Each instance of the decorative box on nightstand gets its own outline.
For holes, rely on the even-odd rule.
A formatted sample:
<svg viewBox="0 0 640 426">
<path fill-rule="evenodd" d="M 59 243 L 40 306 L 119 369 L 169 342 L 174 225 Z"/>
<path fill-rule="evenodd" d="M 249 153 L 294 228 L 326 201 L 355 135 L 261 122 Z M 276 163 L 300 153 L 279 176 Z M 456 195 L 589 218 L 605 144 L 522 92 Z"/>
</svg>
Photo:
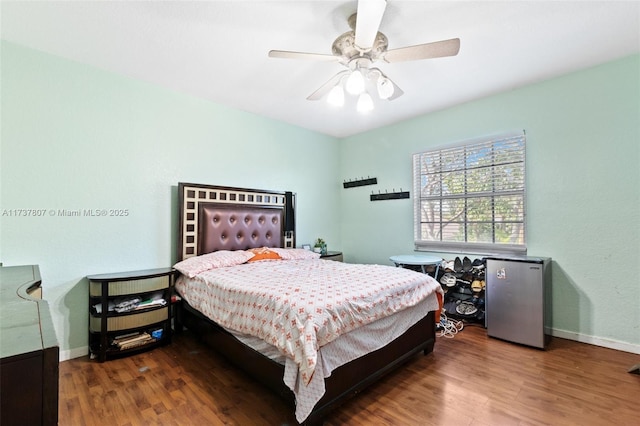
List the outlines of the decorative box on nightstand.
<svg viewBox="0 0 640 426">
<path fill-rule="evenodd" d="M 340 261 L 341 263 L 343 260 L 343 253 L 338 251 L 328 251 L 327 253 L 320 256 L 321 259 L 328 260 Z"/>
<path fill-rule="evenodd" d="M 126 355 L 159 346 L 171 342 L 171 297 L 175 270 L 171 268 L 156 269 L 87 276 L 89 283 L 89 350 L 92 358 L 97 358 L 102 362 L 109 358 Z"/>
</svg>

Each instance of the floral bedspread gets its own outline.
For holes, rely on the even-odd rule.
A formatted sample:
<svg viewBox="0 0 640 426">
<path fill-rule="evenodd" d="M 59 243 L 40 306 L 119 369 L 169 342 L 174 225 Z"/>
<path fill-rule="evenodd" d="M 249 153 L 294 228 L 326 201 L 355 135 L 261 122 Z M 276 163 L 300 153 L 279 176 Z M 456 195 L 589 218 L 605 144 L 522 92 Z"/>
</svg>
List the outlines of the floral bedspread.
<svg viewBox="0 0 640 426">
<path fill-rule="evenodd" d="M 189 280 L 181 279 L 176 283 L 176 289 L 192 307 L 226 328 L 258 337 L 277 348 L 284 355 L 295 360 L 304 386 L 311 382 L 318 360 L 318 349 L 345 333 L 415 305 L 436 291 L 442 292 L 439 284 L 429 276 L 405 269 L 390 266 L 353 264 L 316 259 L 312 260 L 274 260 L 254 262 L 206 271 Z"/>
</svg>

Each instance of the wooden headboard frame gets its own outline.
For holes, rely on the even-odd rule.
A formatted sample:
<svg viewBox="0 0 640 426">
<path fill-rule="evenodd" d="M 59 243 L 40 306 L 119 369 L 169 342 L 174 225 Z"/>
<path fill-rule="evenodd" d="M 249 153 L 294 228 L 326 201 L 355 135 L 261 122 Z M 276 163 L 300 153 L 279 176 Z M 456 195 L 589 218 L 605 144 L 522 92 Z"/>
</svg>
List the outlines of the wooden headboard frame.
<svg viewBox="0 0 640 426">
<path fill-rule="evenodd" d="M 186 183 L 178 183 L 179 201 L 179 231 L 177 260 L 181 261 L 187 258 L 219 250 L 242 250 L 261 246 L 295 248 L 295 230 L 285 231 L 285 219 L 292 225 L 295 205 L 295 194 L 275 191 L 228 187 Z M 286 205 L 289 198 L 292 205 Z"/>
</svg>

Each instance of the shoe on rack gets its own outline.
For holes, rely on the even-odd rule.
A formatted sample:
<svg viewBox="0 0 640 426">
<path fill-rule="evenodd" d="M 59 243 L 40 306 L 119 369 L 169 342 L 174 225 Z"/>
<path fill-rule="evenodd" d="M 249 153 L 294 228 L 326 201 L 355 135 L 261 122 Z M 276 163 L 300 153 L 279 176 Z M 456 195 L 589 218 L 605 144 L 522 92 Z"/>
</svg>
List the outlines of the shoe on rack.
<svg viewBox="0 0 640 426">
<path fill-rule="evenodd" d="M 473 292 L 471 288 L 471 283 L 470 281 L 457 278 L 456 281 L 456 285 L 458 289 L 459 292 L 465 294 L 473 294 Z"/>
<path fill-rule="evenodd" d="M 456 278 L 454 274 L 450 273 L 445 273 L 441 278 L 440 280 L 441 284 L 445 285 L 447 287 L 454 287 L 456 284 Z"/>
<path fill-rule="evenodd" d="M 444 311 L 448 313 L 452 313 L 456 311 L 457 306 L 456 301 L 450 300 L 444 304 L 443 309 Z"/>
<path fill-rule="evenodd" d="M 441 264 L 441 267 L 447 272 L 454 272 L 454 261 L 449 261 L 443 260 Z"/>
<path fill-rule="evenodd" d="M 463 287 L 470 287 L 471 283 L 471 281 L 462 279 L 460 278 L 456 278 L 456 280 L 457 284 Z"/>
<path fill-rule="evenodd" d="M 463 271 L 463 265 L 461 259 L 458 257 L 456 257 L 454 261 L 454 271 L 457 273 L 462 273 Z"/>
<path fill-rule="evenodd" d="M 474 280 L 471 284 L 471 288 L 474 292 L 478 293 L 482 291 L 482 284 L 480 280 Z"/>
<path fill-rule="evenodd" d="M 472 264 L 471 260 L 467 257 L 465 256 L 462 261 L 462 270 L 465 272 L 470 272 L 472 268 Z"/>
<path fill-rule="evenodd" d="M 465 315 L 475 315 L 478 311 L 478 310 L 471 302 L 467 302 Z"/>
<path fill-rule="evenodd" d="M 469 296 L 474 294 L 470 287 L 467 285 L 461 284 L 459 279 L 458 281 L 457 279 L 457 284 L 454 290 L 455 290 L 456 293 L 464 295 L 469 295 Z"/>
<path fill-rule="evenodd" d="M 472 263 L 472 269 L 481 270 L 485 268 L 484 261 L 483 263 L 482 259 L 476 258 Z"/>
<path fill-rule="evenodd" d="M 472 315 L 476 313 L 477 313 L 477 308 L 471 302 L 463 301 L 456 306 L 456 312 L 461 315 Z"/>
<path fill-rule="evenodd" d="M 474 279 L 480 280 L 484 280 L 485 276 L 485 271 L 483 270 L 473 270 L 472 277 L 473 275 Z"/>
</svg>

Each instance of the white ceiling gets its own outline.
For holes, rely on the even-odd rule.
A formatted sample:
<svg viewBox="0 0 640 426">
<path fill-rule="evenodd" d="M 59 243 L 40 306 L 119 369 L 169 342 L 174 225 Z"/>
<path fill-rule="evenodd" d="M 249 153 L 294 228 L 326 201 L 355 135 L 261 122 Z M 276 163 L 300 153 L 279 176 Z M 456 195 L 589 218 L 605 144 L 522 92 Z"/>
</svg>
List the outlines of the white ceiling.
<svg viewBox="0 0 640 426">
<path fill-rule="evenodd" d="M 275 49 L 330 54 L 333 39 L 349 30 L 347 19 L 356 9 L 356 1 L 89 1 L 2 1 L 0 5 L 2 39 L 243 110 L 337 137 L 347 136 L 626 56 L 640 51 L 640 1 L 389 1 L 379 30 L 389 38 L 389 49 L 458 37 L 461 41 L 460 53 L 454 57 L 376 65 L 404 90 L 405 95 L 392 101 L 378 101 L 374 111 L 366 115 L 358 114 L 352 104 L 337 110 L 322 101 L 309 101 L 305 98 L 343 68 L 337 63 L 267 58 L 268 50 Z"/>
</svg>

